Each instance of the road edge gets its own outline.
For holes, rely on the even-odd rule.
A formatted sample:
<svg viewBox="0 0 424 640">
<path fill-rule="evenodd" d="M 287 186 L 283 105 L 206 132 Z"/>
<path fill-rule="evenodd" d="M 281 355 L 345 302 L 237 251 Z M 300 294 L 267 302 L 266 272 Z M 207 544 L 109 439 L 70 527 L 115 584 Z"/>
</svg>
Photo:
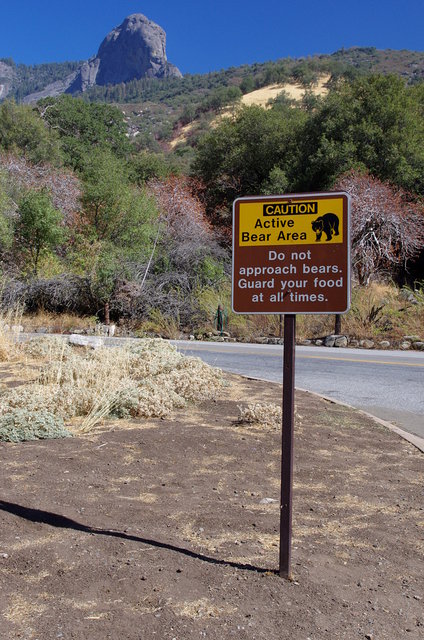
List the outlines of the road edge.
<svg viewBox="0 0 424 640">
<path fill-rule="evenodd" d="M 351 409 L 371 419 L 378 424 L 387 428 L 391 431 L 410 443 L 421 452 L 424 453 L 424 438 L 410 433 L 391 423 L 363 410 L 357 408 L 352 405 L 318 393 L 300 387 L 296 387 L 296 391 L 301 391 L 311 395 L 325 400 L 331 403 Z M 237 374 L 247 379 L 270 383 L 269 381 L 262 378 L 258 378 L 250 376 L 244 376 L 241 374 Z"/>
</svg>

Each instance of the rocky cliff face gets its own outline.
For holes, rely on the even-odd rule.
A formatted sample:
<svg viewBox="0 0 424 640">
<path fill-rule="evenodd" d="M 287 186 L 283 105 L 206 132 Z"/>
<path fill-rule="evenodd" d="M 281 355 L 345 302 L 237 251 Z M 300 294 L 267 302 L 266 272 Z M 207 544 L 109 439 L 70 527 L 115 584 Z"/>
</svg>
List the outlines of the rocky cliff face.
<svg viewBox="0 0 424 640">
<path fill-rule="evenodd" d="M 162 28 L 141 14 L 133 14 L 124 20 L 121 25 L 109 33 L 101 45 L 97 54 L 98 70 L 95 83 L 101 85 L 114 84 L 144 77 L 181 76 L 179 70 L 167 62 L 166 51 L 166 33 Z"/>
<path fill-rule="evenodd" d="M 24 102 L 34 102 L 43 97 L 57 95 L 64 92 L 69 93 L 83 92 L 93 85 L 117 84 L 145 77 L 183 77 L 178 69 L 167 61 L 166 52 L 166 33 L 162 28 L 141 14 L 133 14 L 126 18 L 121 25 L 112 30 L 102 42 L 96 56 L 83 63 L 77 72 L 69 76 L 65 82 L 49 85 L 41 92 L 26 97 Z"/>
<path fill-rule="evenodd" d="M 9 65 L 4 62 L 0 61 L 0 100 L 6 97 L 10 90 L 16 74 L 13 68 Z"/>
<path fill-rule="evenodd" d="M 175 66 L 168 63 L 166 55 L 166 33 L 162 28 L 141 14 L 133 14 L 125 19 L 123 23 L 111 31 L 102 42 L 96 56 L 87 61 L 81 68 L 79 73 L 69 88 L 68 92 L 84 91 L 91 86 L 96 85 L 118 84 L 124 82 L 145 77 L 165 77 L 172 76 L 181 77 L 181 73 Z"/>
</svg>

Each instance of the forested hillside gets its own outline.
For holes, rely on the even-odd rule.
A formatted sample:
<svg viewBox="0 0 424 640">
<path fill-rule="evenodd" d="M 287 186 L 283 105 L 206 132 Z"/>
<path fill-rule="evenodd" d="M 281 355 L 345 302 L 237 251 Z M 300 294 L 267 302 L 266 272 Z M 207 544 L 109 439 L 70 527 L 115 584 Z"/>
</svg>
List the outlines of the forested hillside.
<svg viewBox="0 0 424 640">
<path fill-rule="evenodd" d="M 82 97 L 47 98 L 32 106 L 6 101 L 0 105 L 0 241 L 3 308 L 22 304 L 30 313 L 40 309 L 116 319 L 141 330 L 176 336 L 180 330 L 207 331 L 219 301 L 229 308 L 229 242 L 232 200 L 244 195 L 344 189 L 353 194 L 352 229 L 353 274 L 360 291 L 375 282 L 393 282 L 417 288 L 424 279 L 422 249 L 424 242 L 424 83 L 419 80 L 421 59 L 410 52 L 397 52 L 395 74 L 387 74 L 389 63 L 383 51 L 355 50 L 303 61 L 280 61 L 181 79 L 143 80 L 108 88 L 94 88 Z M 368 312 L 353 309 L 352 319 L 376 317 L 377 330 L 396 333 L 398 325 L 418 327 L 423 311 L 416 293 L 414 303 L 406 304 L 400 294 L 389 318 L 378 300 L 371 303 Z M 266 107 L 243 105 L 242 97 L 271 84 L 282 90 Z M 274 328 L 234 317 L 229 313 L 230 330 L 242 339 Z M 295 102 L 281 89 L 286 82 L 295 82 L 303 88 L 302 98 Z M 316 95 L 313 89 L 326 72 L 326 94 Z M 141 93 L 143 103 L 107 105 L 99 100 L 138 101 Z M 383 74 L 370 74 L 364 63 L 379 65 Z"/>
<path fill-rule="evenodd" d="M 27 95 L 41 90 L 51 83 L 63 80 L 75 71 L 81 65 L 81 61 L 59 62 L 46 63 L 35 65 L 16 64 L 12 58 L 0 59 L 0 61 L 9 67 L 10 74 L 13 78 L 7 98 L 14 99 L 18 102 L 22 101 Z M 2 79 L 0 76 L 0 84 Z"/>
</svg>

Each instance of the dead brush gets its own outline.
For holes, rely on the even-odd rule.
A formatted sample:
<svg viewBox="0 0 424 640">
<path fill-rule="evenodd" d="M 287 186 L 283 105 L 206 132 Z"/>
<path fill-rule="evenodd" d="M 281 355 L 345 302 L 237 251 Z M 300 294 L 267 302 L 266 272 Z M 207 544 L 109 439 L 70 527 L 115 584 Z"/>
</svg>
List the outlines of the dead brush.
<svg viewBox="0 0 424 640">
<path fill-rule="evenodd" d="M 282 426 L 282 406 L 272 403 L 252 403 L 245 407 L 238 405 L 239 415 L 236 424 L 245 425 L 249 425 L 274 430 L 281 430 Z M 298 406 L 295 404 L 294 414 L 295 422 L 297 430 L 301 430 L 303 423 L 303 416 L 298 411 Z"/>
<path fill-rule="evenodd" d="M 222 384 L 222 373 L 206 365 L 196 358 L 183 357 L 175 347 L 160 339 L 146 339 L 134 341 L 121 348 L 101 348 L 94 350 L 68 345 L 63 339 L 48 336 L 34 339 L 25 345 L 25 353 L 33 359 L 43 359 L 37 381 L 9 390 L 0 399 L 0 415 L 14 409 L 45 410 L 68 421 L 75 418 L 74 432 L 87 433 L 106 417 L 166 417 L 176 408 L 184 407 L 187 402 L 196 402 L 214 396 Z"/>
<path fill-rule="evenodd" d="M 24 327 L 24 331 L 30 332 L 39 328 L 43 328 L 47 329 L 49 333 L 54 334 L 72 333 L 76 330 L 94 329 L 96 324 L 96 317 L 82 317 L 69 313 L 54 313 L 43 310 L 39 310 L 35 313 L 27 314 L 22 317 L 21 323 Z"/>
<path fill-rule="evenodd" d="M 272 429 L 277 429 L 281 428 L 282 420 L 282 410 L 281 406 L 271 403 L 268 404 L 258 403 L 247 404 L 247 407 L 238 406 L 239 412 L 237 423 L 243 425 L 257 425 Z"/>
</svg>

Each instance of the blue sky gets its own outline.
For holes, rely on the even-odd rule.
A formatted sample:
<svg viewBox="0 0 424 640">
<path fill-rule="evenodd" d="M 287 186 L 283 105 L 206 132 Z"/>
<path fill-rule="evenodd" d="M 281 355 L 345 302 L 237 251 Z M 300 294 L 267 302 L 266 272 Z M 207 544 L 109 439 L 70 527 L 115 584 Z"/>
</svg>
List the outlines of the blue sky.
<svg viewBox="0 0 424 640">
<path fill-rule="evenodd" d="M 15 61 L 30 64 L 45 62 L 86 59 L 95 53 L 105 35 L 131 13 L 142 13 L 162 26 L 167 32 L 167 58 L 179 67 L 183 73 L 204 73 L 247 63 L 333 52 L 341 47 L 372 46 L 380 48 L 424 50 L 424 0 L 167 0 L 0 0 L 0 57 L 13 57 Z"/>
</svg>

